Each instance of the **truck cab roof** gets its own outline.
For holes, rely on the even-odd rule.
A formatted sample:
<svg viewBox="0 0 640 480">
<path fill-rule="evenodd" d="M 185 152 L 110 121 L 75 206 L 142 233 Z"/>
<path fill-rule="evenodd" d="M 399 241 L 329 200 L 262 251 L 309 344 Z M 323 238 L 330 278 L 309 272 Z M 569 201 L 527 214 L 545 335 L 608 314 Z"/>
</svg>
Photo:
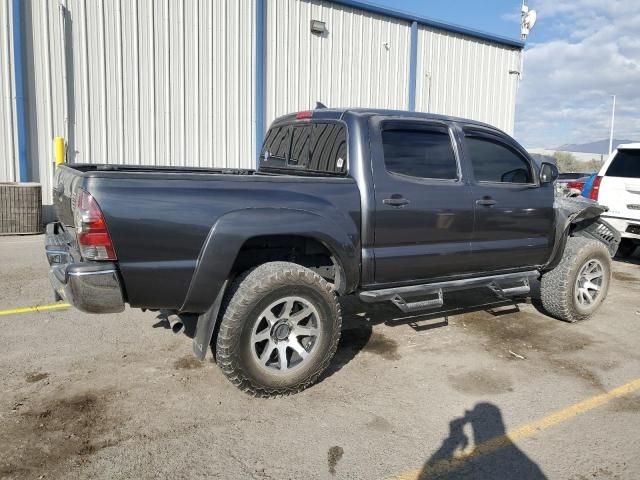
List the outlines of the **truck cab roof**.
<svg viewBox="0 0 640 480">
<path fill-rule="evenodd" d="M 373 108 L 322 108 L 292 113 L 277 118 L 273 121 L 272 126 L 276 126 L 285 123 L 290 123 L 293 121 L 308 121 L 309 119 L 338 120 L 344 119 L 348 116 L 361 117 L 384 116 L 396 118 L 427 120 L 432 120 L 461 123 L 469 125 L 473 125 L 494 130 L 503 133 L 501 130 L 489 124 L 475 120 L 464 118 L 424 112 Z M 300 117 L 301 114 L 309 114 L 310 112 L 311 116 Z"/>
</svg>

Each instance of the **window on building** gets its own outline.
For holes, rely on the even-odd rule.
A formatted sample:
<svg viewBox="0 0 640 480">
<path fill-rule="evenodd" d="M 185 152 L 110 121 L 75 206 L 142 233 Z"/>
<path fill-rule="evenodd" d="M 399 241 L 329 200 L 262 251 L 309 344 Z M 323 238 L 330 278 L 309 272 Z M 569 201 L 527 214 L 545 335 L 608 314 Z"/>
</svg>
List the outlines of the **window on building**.
<svg viewBox="0 0 640 480">
<path fill-rule="evenodd" d="M 384 130 L 382 136 L 384 155 L 384 160 L 387 171 L 397 174 L 421 178 L 450 180 L 458 178 L 457 163 L 449 134 L 446 130 L 417 130 L 404 129 L 400 130 Z"/>
<path fill-rule="evenodd" d="M 503 144 L 488 138 L 480 137 L 466 136 L 466 150 L 471 160 L 476 181 L 485 182 L 508 183 L 525 184 L 532 183 L 533 179 L 531 169 L 529 162 L 525 157 Z"/>
</svg>

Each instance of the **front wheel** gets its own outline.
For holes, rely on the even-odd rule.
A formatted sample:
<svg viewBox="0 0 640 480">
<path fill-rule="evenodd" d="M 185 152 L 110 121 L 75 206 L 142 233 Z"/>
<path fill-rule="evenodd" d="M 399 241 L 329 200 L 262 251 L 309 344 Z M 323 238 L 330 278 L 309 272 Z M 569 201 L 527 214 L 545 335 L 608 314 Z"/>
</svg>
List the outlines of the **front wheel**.
<svg viewBox="0 0 640 480">
<path fill-rule="evenodd" d="M 216 360 L 227 378 L 242 390 L 254 396 L 266 396 L 285 395 L 299 392 L 313 383 L 328 365 L 336 350 L 340 336 L 341 316 L 339 304 L 330 284 L 317 274 L 302 266 L 286 262 L 271 262 L 259 266 L 247 272 L 238 278 L 227 293 L 223 308 L 224 313 L 216 341 Z"/>
<path fill-rule="evenodd" d="M 579 237 L 569 237 L 567 241 L 562 260 L 554 269 L 544 273 L 541 278 L 541 298 L 544 309 L 552 316 L 561 320 L 572 322 L 586 319 L 594 313 L 606 297 L 610 283 L 611 271 L 611 259 L 605 245 L 598 241 Z"/>
</svg>

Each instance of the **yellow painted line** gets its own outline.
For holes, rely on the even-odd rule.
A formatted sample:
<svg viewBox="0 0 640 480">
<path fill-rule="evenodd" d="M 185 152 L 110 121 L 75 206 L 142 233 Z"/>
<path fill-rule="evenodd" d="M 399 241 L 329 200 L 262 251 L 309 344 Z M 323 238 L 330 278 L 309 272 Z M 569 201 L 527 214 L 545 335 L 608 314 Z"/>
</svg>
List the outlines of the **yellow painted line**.
<svg viewBox="0 0 640 480">
<path fill-rule="evenodd" d="M 13 309 L 0 311 L 0 316 L 24 313 L 34 312 L 38 312 L 57 309 L 68 308 L 72 306 L 67 303 L 56 303 L 58 304 L 42 305 L 35 306 Z"/>
<path fill-rule="evenodd" d="M 605 404 L 617 398 L 627 395 L 640 389 L 640 377 L 608 392 L 586 399 L 575 404 L 555 412 L 538 420 L 525 424 L 512 431 L 479 444 L 469 453 L 462 456 L 448 459 L 443 459 L 421 469 L 415 469 L 389 478 L 395 480 L 416 480 L 444 474 L 460 467 L 467 461 L 481 456 L 493 453 L 518 441 L 571 419 Z"/>
</svg>

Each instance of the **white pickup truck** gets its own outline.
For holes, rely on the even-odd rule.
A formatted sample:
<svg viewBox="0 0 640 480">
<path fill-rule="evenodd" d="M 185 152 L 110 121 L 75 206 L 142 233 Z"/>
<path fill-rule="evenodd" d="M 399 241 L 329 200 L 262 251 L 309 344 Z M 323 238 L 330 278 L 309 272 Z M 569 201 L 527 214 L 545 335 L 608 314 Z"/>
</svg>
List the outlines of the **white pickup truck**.
<svg viewBox="0 0 640 480">
<path fill-rule="evenodd" d="M 602 167 L 594 181 L 590 194 L 590 198 L 596 200 L 601 204 L 606 206 L 610 209 L 601 215 L 604 219 L 619 231 L 622 238 L 618 251 L 618 255 L 625 257 L 633 254 L 636 248 L 640 243 L 640 143 L 620 144 Z"/>
</svg>

